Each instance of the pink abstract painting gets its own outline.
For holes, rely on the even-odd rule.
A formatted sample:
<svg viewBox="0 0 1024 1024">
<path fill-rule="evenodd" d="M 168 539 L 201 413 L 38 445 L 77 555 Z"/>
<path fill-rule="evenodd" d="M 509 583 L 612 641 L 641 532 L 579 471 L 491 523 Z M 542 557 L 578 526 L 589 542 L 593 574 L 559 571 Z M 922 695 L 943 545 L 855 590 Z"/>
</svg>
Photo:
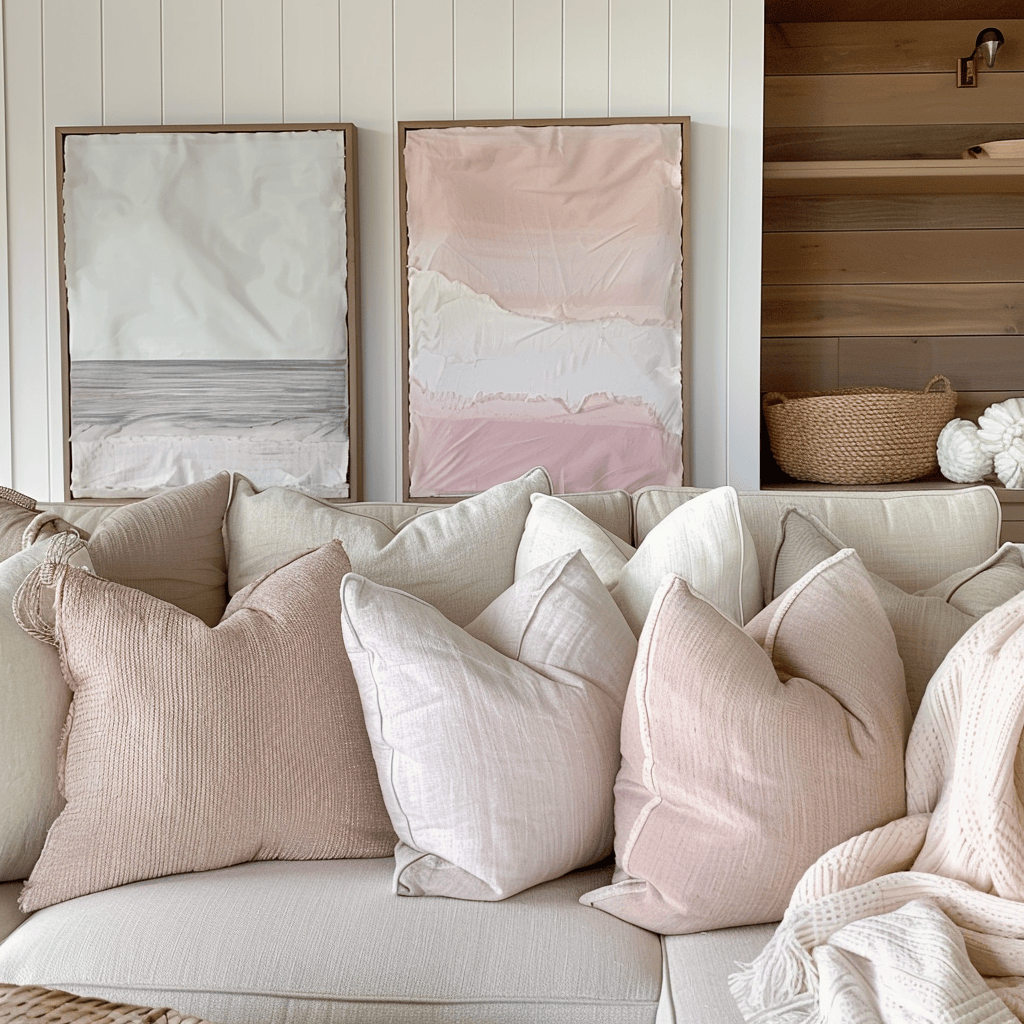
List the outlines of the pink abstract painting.
<svg viewBox="0 0 1024 1024">
<path fill-rule="evenodd" d="M 406 131 L 403 154 L 407 190 L 408 280 L 409 493 L 417 497 L 477 492 L 541 464 L 561 492 L 682 483 L 682 326 L 683 137 L 681 123 L 424 127 Z"/>
</svg>

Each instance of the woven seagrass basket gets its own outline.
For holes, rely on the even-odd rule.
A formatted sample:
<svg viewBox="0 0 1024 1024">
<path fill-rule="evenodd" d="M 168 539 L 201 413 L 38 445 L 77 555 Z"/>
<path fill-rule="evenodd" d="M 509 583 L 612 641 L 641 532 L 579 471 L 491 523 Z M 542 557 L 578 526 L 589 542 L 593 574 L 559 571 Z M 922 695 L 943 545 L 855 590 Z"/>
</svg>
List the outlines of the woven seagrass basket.
<svg viewBox="0 0 1024 1024">
<path fill-rule="evenodd" d="M 76 996 L 60 990 L 52 990 L 44 987 L 0 985 L 0 1022 L 19 1024 L 34 1022 L 41 1024 L 210 1024 L 200 1018 L 183 1015 L 167 1008 L 151 1008 L 108 1002 L 97 998 Z"/>
<path fill-rule="evenodd" d="M 826 392 L 766 393 L 762 402 L 772 453 L 781 469 L 790 476 L 801 481 L 849 485 L 891 483 L 914 480 L 937 470 L 936 443 L 942 428 L 954 415 L 957 396 L 946 376 L 935 375 L 921 391 L 886 388 L 852 388 Z"/>
</svg>

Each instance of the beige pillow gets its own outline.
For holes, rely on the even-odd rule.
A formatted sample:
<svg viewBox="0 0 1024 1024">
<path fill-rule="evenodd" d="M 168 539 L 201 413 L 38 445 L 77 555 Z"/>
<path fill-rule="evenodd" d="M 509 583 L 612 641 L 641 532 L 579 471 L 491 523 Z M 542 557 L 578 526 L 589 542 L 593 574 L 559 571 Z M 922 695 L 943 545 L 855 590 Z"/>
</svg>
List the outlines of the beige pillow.
<svg viewBox="0 0 1024 1024">
<path fill-rule="evenodd" d="M 210 627 L 218 623 L 227 603 L 223 525 L 231 488 L 231 474 L 223 472 L 205 481 L 182 486 L 119 508 L 103 519 L 89 538 L 88 551 L 99 576 L 139 589 L 200 617 Z"/>
<path fill-rule="evenodd" d="M 68 803 L 52 827 L 20 899 L 25 911 L 140 879 L 216 868 L 251 860 L 377 857 L 391 853 L 395 839 L 382 801 L 358 695 L 340 632 L 338 585 L 350 567 L 341 544 L 334 541 L 283 566 L 236 595 L 219 626 L 211 628 L 182 610 L 144 593 L 68 568 L 57 583 L 57 628 L 65 677 L 74 694 L 63 759 L 63 789 Z"/>
<path fill-rule="evenodd" d="M 912 711 L 916 714 L 928 683 L 950 649 L 979 617 L 1024 590 L 1024 559 L 1020 545 L 1006 544 L 982 564 L 956 574 L 930 588 L 911 595 L 874 573 L 869 576 L 893 629 L 905 671 L 907 691 Z M 770 577 L 771 595 L 777 597 L 815 565 L 833 555 L 845 546 L 816 516 L 802 509 L 790 508 L 782 515 L 779 540 Z"/>
<path fill-rule="evenodd" d="M 385 802 L 400 841 L 396 851 L 395 891 L 403 895 L 442 895 L 475 900 L 498 900 L 601 859 L 612 851 L 612 789 L 619 761 L 618 735 L 623 701 L 636 649 L 635 639 L 593 570 L 578 552 L 556 560 L 517 581 L 464 630 L 422 600 L 351 574 L 342 582 L 343 630 L 358 684 Z"/>
<path fill-rule="evenodd" d="M 53 513 L 38 510 L 34 499 L 15 490 L 0 486 L 0 561 L 30 546 L 39 539 L 50 537 L 59 532 L 71 529 L 70 525 Z M 87 539 L 88 533 L 78 531 Z"/>
<path fill-rule="evenodd" d="M 246 479 L 238 477 L 227 517 L 229 589 L 231 593 L 297 553 L 336 538 L 343 541 L 354 571 L 384 585 L 395 587 L 426 600 L 459 625 L 467 623 L 513 582 L 515 557 L 534 491 L 551 492 L 551 482 L 545 469 L 535 469 L 521 477 L 455 503 L 412 517 L 396 529 L 376 519 L 334 506 L 289 489 L 272 487 L 258 493 Z"/>
<path fill-rule="evenodd" d="M 622 766 L 615 784 L 615 846 L 619 871 L 611 885 L 584 895 L 582 901 L 654 932 L 675 934 L 780 920 L 801 873 L 832 845 L 905 814 L 903 753 L 910 721 L 902 670 L 891 628 L 856 553 L 848 549 L 821 563 L 741 629 L 700 597 L 679 577 L 670 577 L 656 595 L 640 644 L 622 723 Z"/>
<path fill-rule="evenodd" d="M 51 538 L 43 538 L 29 548 L 0 562 L 0 808 L 0 882 L 24 880 L 39 856 L 47 831 L 65 802 L 57 788 L 57 751 L 70 700 L 56 649 L 25 633 L 14 618 L 13 599 L 27 576 L 44 561 Z"/>
<path fill-rule="evenodd" d="M 740 513 L 737 495 L 732 487 L 721 487 L 699 495 L 676 509 L 651 530 L 638 549 L 631 548 L 563 500 L 541 494 L 534 495 L 516 557 L 516 579 L 560 554 L 581 550 L 610 591 L 635 635 L 639 635 L 656 590 L 667 573 L 676 573 L 739 625 L 751 619 L 763 605 L 761 577 L 753 541 Z"/>
</svg>

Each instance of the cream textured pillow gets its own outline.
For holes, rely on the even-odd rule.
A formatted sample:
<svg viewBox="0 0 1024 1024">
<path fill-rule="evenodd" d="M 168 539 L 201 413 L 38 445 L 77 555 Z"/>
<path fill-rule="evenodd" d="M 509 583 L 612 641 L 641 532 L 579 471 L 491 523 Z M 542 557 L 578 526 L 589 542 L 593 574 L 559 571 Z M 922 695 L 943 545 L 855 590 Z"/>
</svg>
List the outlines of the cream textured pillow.
<svg viewBox="0 0 1024 1024">
<path fill-rule="evenodd" d="M 98 575 L 141 590 L 200 617 L 209 626 L 218 624 L 227 602 L 223 525 L 231 488 L 231 474 L 224 472 L 205 481 L 175 488 L 141 501 L 122 506 L 103 519 L 89 538 L 89 553 Z"/>
<path fill-rule="evenodd" d="M 729 486 L 705 492 L 677 508 L 651 530 L 637 550 L 607 532 L 562 499 L 535 494 L 516 557 L 516 579 L 560 554 L 581 550 L 609 590 L 636 636 L 640 633 L 654 594 L 667 573 L 677 573 L 687 580 L 693 588 L 739 625 L 751 619 L 763 605 L 761 579 L 753 540 L 740 514 L 737 493 Z"/>
<path fill-rule="evenodd" d="M 910 714 L 893 633 L 858 557 L 849 548 L 819 565 L 741 629 L 694 593 L 680 577 L 669 578 L 656 595 L 640 644 L 622 722 L 622 766 L 615 784 L 615 847 L 619 870 L 612 885 L 584 894 L 581 901 L 658 933 L 675 934 L 780 920 L 801 873 L 831 846 L 905 814 L 903 755 Z"/>
<path fill-rule="evenodd" d="M 534 491 L 551 492 L 551 482 L 545 469 L 535 469 L 521 477 L 450 505 L 412 517 L 396 530 L 375 519 L 284 488 L 272 487 L 258 493 L 246 479 L 237 477 L 227 519 L 229 589 L 231 593 L 298 552 L 321 545 L 333 537 L 342 540 L 356 572 L 386 586 L 396 587 L 430 602 L 454 622 L 464 626 L 513 582 L 515 557 Z"/>
<path fill-rule="evenodd" d="M 377 857 L 391 853 L 395 839 L 380 793 L 357 690 L 341 637 L 338 587 L 349 566 L 341 543 L 333 542 L 283 566 L 236 595 L 217 628 L 147 594 L 68 568 L 57 583 L 57 627 L 65 675 L 74 695 L 63 761 L 63 789 L 68 803 L 52 827 L 20 900 L 25 911 L 140 879 L 216 868 L 251 860 Z"/>
<path fill-rule="evenodd" d="M 26 634 L 16 621 L 12 605 L 16 593 L 29 573 L 43 562 L 51 538 L 43 538 L 29 548 L 0 562 L 0 808 L 0 881 L 19 881 L 25 879 L 39 856 L 47 831 L 64 804 L 57 787 L 57 751 L 70 700 L 56 649 Z"/>
<path fill-rule="evenodd" d="M 982 564 L 956 574 L 930 588 L 911 595 L 873 573 L 869 576 L 893 629 L 905 671 L 907 691 L 912 711 L 916 714 L 928 683 L 950 649 L 979 617 L 1024 590 L 1024 558 L 1018 545 L 1006 544 Z M 790 508 L 782 515 L 779 540 L 769 581 L 771 596 L 777 597 L 815 565 L 833 555 L 845 546 L 818 518 L 805 510 Z"/>
<path fill-rule="evenodd" d="M 396 851 L 395 891 L 403 895 L 440 895 L 479 900 L 498 900 L 601 859 L 612 851 L 612 789 L 619 762 L 618 735 L 623 703 L 637 642 L 585 558 L 576 552 L 543 566 L 516 582 L 463 631 L 422 600 L 351 574 L 342 583 L 343 629 L 362 701 L 385 802 L 400 841 Z"/>
</svg>

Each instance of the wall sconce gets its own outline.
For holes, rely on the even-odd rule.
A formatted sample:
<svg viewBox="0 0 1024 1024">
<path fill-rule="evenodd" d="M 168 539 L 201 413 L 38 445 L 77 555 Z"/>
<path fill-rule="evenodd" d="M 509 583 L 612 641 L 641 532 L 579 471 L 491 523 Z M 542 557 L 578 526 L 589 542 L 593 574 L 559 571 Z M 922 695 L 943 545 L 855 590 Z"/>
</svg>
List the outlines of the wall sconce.
<svg viewBox="0 0 1024 1024">
<path fill-rule="evenodd" d="M 998 29 L 991 27 L 982 30 L 977 37 L 974 52 L 968 57 L 958 58 L 957 65 L 957 87 L 977 87 L 978 55 L 984 56 L 987 67 L 993 68 L 997 49 L 1004 43 L 1004 37 Z"/>
</svg>

